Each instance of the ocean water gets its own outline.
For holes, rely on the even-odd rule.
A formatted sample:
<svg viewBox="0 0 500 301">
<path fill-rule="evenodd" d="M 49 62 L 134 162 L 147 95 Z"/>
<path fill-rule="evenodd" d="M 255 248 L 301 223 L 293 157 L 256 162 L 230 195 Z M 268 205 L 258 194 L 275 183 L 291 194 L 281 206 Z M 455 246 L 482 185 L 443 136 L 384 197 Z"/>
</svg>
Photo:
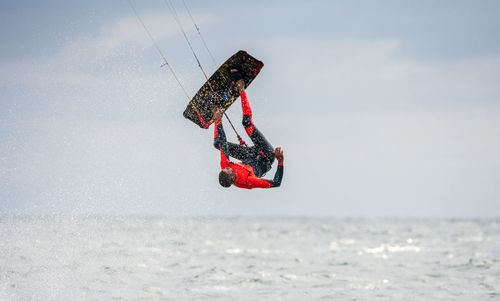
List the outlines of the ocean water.
<svg viewBox="0 0 500 301">
<path fill-rule="evenodd" d="M 2 217 L 0 221 L 0 300 L 313 300 L 500 300 L 500 220 L 378 219 L 242 218 L 197 218 L 177 219 L 173 218 L 91 217 Z"/>
</svg>

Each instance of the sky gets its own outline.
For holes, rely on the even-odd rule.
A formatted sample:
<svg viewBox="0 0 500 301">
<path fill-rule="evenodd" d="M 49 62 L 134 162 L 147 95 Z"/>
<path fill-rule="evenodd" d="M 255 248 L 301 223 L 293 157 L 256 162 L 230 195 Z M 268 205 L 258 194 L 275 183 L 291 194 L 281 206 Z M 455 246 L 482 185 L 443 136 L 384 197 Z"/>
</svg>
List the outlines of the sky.
<svg viewBox="0 0 500 301">
<path fill-rule="evenodd" d="M 254 114 L 253 121 L 273 145 L 283 147 L 285 154 L 285 172 L 281 188 L 259 190 L 225 189 L 218 184 L 219 152 L 213 148 L 213 128 L 203 130 L 181 116 L 188 101 L 169 70 L 161 67 L 162 59 L 126 1 L 0 1 L 0 215 L 20 214 L 222 216 L 397 217 L 491 218 L 500 216 L 500 19 L 499 1 L 208 1 L 185 0 L 218 64 L 212 62 L 181 1 L 171 0 L 205 70 L 210 74 L 231 55 L 242 49 L 264 62 L 264 68 L 247 91 Z M 194 95 L 205 80 L 165 2 L 159 0 L 131 1 L 190 96 Z M 239 100 L 227 112 L 243 135 Z M 229 127 L 225 126 L 229 139 L 236 140 Z M 275 166 L 266 176 L 274 176 Z"/>
</svg>

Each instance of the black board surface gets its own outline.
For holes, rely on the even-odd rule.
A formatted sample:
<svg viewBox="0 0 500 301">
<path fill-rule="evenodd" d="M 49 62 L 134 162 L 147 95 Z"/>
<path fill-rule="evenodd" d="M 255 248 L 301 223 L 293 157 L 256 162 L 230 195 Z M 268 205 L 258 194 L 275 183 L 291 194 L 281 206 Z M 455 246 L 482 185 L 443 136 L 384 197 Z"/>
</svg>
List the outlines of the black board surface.
<svg viewBox="0 0 500 301">
<path fill-rule="evenodd" d="M 209 83 L 205 82 L 191 100 L 183 113 L 184 117 L 190 120 L 202 128 L 206 128 L 213 122 L 212 117 L 212 109 L 217 106 L 221 106 L 226 109 L 230 107 L 239 96 L 239 92 L 234 90 L 234 84 L 230 76 L 230 68 L 234 66 L 238 67 L 243 75 L 245 83 L 245 89 L 251 84 L 262 68 L 264 64 L 260 61 L 248 54 L 246 51 L 240 50 L 223 63 L 214 73 L 209 79 L 212 89 L 210 87 Z"/>
</svg>

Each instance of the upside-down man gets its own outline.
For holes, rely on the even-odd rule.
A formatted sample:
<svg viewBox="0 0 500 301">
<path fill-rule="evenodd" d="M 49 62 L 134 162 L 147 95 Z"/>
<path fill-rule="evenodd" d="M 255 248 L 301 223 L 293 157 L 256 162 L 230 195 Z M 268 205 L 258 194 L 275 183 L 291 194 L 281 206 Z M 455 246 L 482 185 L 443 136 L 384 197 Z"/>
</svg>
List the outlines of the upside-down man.
<svg viewBox="0 0 500 301">
<path fill-rule="evenodd" d="M 246 189 L 279 187 L 281 183 L 283 175 L 283 165 L 284 157 L 283 152 L 279 146 L 275 150 L 258 129 L 254 125 L 252 119 L 252 112 L 244 88 L 244 84 L 243 77 L 237 69 L 231 69 L 231 75 L 235 83 L 235 87 L 240 93 L 243 115 L 243 124 L 247 133 L 254 144 L 251 148 L 241 145 L 227 142 L 222 123 L 222 118 L 224 111 L 222 108 L 215 108 L 213 117 L 215 125 L 214 146 L 221 151 L 221 171 L 219 174 L 219 183 L 224 187 L 229 187 L 234 184 L 237 187 Z M 262 179 L 266 172 L 270 170 L 275 158 L 278 160 L 278 166 L 273 180 Z M 242 161 L 241 163 L 234 163 L 229 160 L 229 156 Z"/>
</svg>

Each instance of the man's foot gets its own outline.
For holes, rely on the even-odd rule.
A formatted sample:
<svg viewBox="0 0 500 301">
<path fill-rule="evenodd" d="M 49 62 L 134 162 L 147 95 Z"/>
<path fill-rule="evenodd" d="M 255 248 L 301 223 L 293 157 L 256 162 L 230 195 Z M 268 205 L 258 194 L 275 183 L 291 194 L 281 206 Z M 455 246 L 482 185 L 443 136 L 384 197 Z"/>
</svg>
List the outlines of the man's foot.
<svg viewBox="0 0 500 301">
<path fill-rule="evenodd" d="M 220 107 L 214 107 L 212 110 L 213 116 L 213 120 L 219 123 L 222 121 L 222 117 L 224 113 L 224 109 Z"/>
<path fill-rule="evenodd" d="M 241 93 L 244 91 L 245 85 L 244 76 L 240 70 L 241 66 L 235 65 L 229 68 L 231 78 L 234 83 L 234 89 L 236 92 Z"/>
<path fill-rule="evenodd" d="M 243 79 L 243 76 L 241 72 L 235 67 L 231 67 L 230 71 L 230 75 L 233 82 L 236 82 Z"/>
<path fill-rule="evenodd" d="M 241 80 L 236 81 L 234 85 L 234 90 L 241 94 L 243 92 L 244 92 L 245 87 L 245 83 L 243 79 L 239 79 Z"/>
</svg>

